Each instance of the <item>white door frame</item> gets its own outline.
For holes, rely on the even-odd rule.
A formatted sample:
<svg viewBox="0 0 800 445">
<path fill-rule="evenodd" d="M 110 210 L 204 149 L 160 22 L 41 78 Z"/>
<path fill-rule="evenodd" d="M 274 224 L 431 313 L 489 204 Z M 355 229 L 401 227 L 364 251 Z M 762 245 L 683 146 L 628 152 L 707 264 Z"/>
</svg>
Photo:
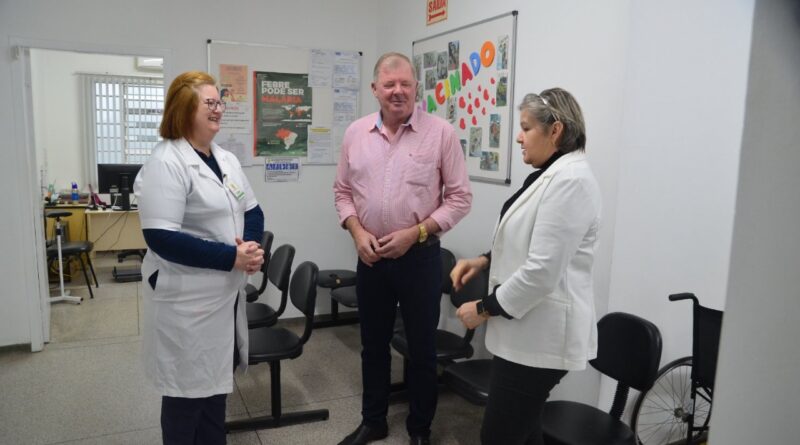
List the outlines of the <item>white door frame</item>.
<svg viewBox="0 0 800 445">
<path fill-rule="evenodd" d="M 33 251 L 24 250 L 19 256 L 24 268 L 24 289 L 27 296 L 31 344 L 31 350 L 35 352 L 43 349 L 45 343 L 50 341 L 50 315 L 49 288 L 45 252 L 45 236 L 41 218 L 41 193 L 40 186 L 37 182 L 37 161 L 35 148 L 30 69 L 30 48 L 114 55 L 145 56 L 156 56 L 164 58 L 164 79 L 171 79 L 171 50 L 162 48 L 123 46 L 81 42 L 57 41 L 11 37 L 9 42 L 13 52 L 12 69 L 12 102 L 16 110 L 15 116 L 16 140 L 20 145 L 21 154 L 18 158 L 18 171 L 23 172 L 21 190 L 29 189 L 28 200 L 21 199 L 20 208 L 15 209 L 21 220 L 23 231 L 23 245 L 34 246 Z"/>
</svg>

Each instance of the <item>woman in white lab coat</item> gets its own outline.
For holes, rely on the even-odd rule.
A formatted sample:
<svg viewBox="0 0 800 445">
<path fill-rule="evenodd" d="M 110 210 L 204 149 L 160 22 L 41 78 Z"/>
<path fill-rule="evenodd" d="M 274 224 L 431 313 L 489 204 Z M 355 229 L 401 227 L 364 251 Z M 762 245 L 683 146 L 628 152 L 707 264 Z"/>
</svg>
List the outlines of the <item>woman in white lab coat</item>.
<svg viewBox="0 0 800 445">
<path fill-rule="evenodd" d="M 525 96 L 520 108 L 521 131 L 516 141 L 521 144 L 523 161 L 537 169 L 524 182 L 522 187 L 504 204 L 495 231 L 491 251 L 479 257 L 459 261 L 451 274 L 455 289 L 459 288 L 482 269 L 489 269 L 489 295 L 482 300 L 464 303 L 456 313 L 467 327 L 473 328 L 487 321 L 486 348 L 494 355 L 488 401 L 481 432 L 482 444 L 542 445 L 541 413 L 549 393 L 568 371 L 584 369 L 588 361 L 596 356 L 596 325 L 593 294 L 592 267 L 600 219 L 601 202 L 599 188 L 585 157 L 585 125 L 580 107 L 569 92 L 556 88 Z"/>
<path fill-rule="evenodd" d="M 220 99 L 214 78 L 206 73 L 194 71 L 181 74 L 170 84 L 159 134 L 165 139 L 155 147 L 137 177 L 134 186 L 144 235 L 149 249 L 142 264 L 143 286 L 143 357 L 146 376 L 163 395 L 161 416 L 162 436 L 165 444 L 225 444 L 225 397 L 233 388 L 233 371 L 236 364 L 247 365 L 247 324 L 243 289 L 247 275 L 256 272 L 263 262 L 263 252 L 258 243 L 263 233 L 263 214 L 236 157 L 214 143 L 213 138 L 219 130 L 225 104 Z"/>
</svg>

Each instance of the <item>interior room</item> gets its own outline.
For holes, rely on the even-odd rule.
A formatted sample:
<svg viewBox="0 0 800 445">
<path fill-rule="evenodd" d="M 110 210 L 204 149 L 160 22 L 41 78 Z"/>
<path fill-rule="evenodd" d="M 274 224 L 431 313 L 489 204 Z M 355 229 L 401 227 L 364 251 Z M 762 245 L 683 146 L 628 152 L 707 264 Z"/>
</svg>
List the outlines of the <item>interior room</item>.
<svg viewBox="0 0 800 445">
<path fill-rule="evenodd" d="M 92 115 L 91 89 L 109 79 L 127 79 L 149 95 L 140 101 L 161 99 L 171 80 L 186 70 L 218 71 L 220 63 L 247 63 L 278 71 L 288 58 L 220 59 L 210 42 L 227 42 L 242 48 L 348 51 L 361 54 L 355 106 L 359 116 L 380 110 L 371 88 L 373 66 L 381 54 L 394 50 L 411 56 L 418 42 L 516 11 L 512 96 L 518 104 L 524 95 L 557 86 L 574 93 L 586 117 L 587 157 L 601 190 L 602 218 L 594 260 L 594 304 L 597 318 L 614 311 L 633 314 L 657 325 L 662 341 L 661 366 L 693 353 L 692 305 L 668 301 L 668 295 L 691 291 L 704 306 L 723 312 L 711 426 L 701 442 L 716 445 L 794 443 L 792 414 L 800 410 L 800 386 L 794 377 L 800 353 L 793 343 L 799 333 L 800 301 L 792 272 L 800 262 L 800 238 L 794 234 L 800 208 L 796 195 L 800 104 L 800 4 L 791 0 L 748 0 L 696 2 L 575 1 L 466 0 L 449 2 L 444 20 L 426 25 L 427 1 L 185 1 L 132 3 L 94 0 L 28 2 L 0 0 L 0 82 L 3 86 L 0 125 L 6 141 L 0 177 L 9 207 L 0 240 L 11 254 L 0 260 L 0 395 L 0 443 L 52 444 L 161 443 L 160 394 L 146 383 L 142 368 L 142 281 L 120 279 L 116 274 L 138 271 L 142 241 L 133 201 L 123 205 L 107 187 L 96 190 L 99 164 L 117 165 L 125 161 L 100 159 L 98 117 Z M 328 409 L 331 417 L 320 422 L 228 434 L 229 444 L 281 444 L 336 443 L 359 423 L 361 403 L 360 335 L 357 323 L 314 329 L 300 356 L 283 364 L 281 384 L 284 410 Z M 297 181 L 267 182 L 263 156 L 242 167 L 265 214 L 265 229 L 275 234 L 272 246 L 293 245 L 295 267 L 309 260 L 322 269 L 355 269 L 357 254 L 350 235 L 339 226 L 332 188 L 336 163 L 302 164 Z M 521 123 L 517 112 L 509 120 L 508 182 L 472 180 L 472 211 L 442 238 L 442 245 L 460 259 L 489 250 L 499 208 L 531 172 L 513 138 Z M 70 195 L 73 181 L 85 203 L 94 196 L 127 217 L 104 228 L 103 215 L 66 215 L 65 242 L 96 233 L 91 272 L 76 259 L 67 263 L 65 289 L 83 301 L 50 302 L 62 293 L 58 270 L 47 257 L 56 218 L 44 218 L 44 196 Z M 442 386 L 432 434 L 435 444 L 478 444 L 483 409 Z M 271 412 L 270 368 L 262 363 L 236 375 L 234 391 L 227 399 L 227 420 L 241 420 Z M 581 402 L 607 412 L 612 404 L 616 382 L 592 367 L 566 375 L 549 399 Z M 390 404 L 388 444 L 408 443 L 404 423 L 408 407 L 401 392 Z M 327 288 L 318 287 L 315 314 L 321 320 L 357 314 L 357 308 L 334 307 Z M 141 132 L 128 138 L 144 146 L 155 145 L 150 105 L 142 105 Z M 464 330 L 449 299 L 442 298 L 439 328 L 462 334 Z M 277 324 L 299 334 L 303 330 L 303 313 L 290 303 Z M 475 360 L 489 358 L 482 326 L 471 340 Z M 270 283 L 258 301 L 278 307 L 281 291 Z M 621 421 L 631 424 L 637 390 L 629 394 Z M 403 380 L 402 356 L 393 352 L 392 382 Z M 257 288 L 263 276 L 259 272 L 249 279 Z"/>
</svg>

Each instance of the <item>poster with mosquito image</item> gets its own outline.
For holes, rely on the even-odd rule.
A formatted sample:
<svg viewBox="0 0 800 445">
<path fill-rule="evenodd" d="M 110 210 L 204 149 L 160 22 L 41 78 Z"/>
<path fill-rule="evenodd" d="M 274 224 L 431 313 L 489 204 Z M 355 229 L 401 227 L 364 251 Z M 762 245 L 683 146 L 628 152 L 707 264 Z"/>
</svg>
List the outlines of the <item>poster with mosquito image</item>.
<svg viewBox="0 0 800 445">
<path fill-rule="evenodd" d="M 428 112 L 438 115 L 453 125 L 460 140 L 471 180 L 510 185 L 511 156 L 514 139 L 513 119 L 514 111 L 513 94 L 514 82 L 516 27 L 517 11 L 508 13 L 413 42 L 413 61 L 419 82 L 417 93 L 417 106 Z"/>
</svg>

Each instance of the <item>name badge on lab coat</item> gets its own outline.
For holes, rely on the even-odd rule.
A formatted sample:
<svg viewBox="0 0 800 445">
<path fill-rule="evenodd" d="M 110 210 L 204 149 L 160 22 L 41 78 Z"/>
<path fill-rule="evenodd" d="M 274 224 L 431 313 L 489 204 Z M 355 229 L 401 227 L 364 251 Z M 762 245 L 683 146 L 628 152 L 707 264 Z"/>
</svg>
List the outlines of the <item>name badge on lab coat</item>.
<svg viewBox="0 0 800 445">
<path fill-rule="evenodd" d="M 244 198 L 245 194 L 234 182 L 228 179 L 229 180 L 225 180 L 227 188 L 229 189 L 236 199 L 240 201 Z"/>
</svg>

